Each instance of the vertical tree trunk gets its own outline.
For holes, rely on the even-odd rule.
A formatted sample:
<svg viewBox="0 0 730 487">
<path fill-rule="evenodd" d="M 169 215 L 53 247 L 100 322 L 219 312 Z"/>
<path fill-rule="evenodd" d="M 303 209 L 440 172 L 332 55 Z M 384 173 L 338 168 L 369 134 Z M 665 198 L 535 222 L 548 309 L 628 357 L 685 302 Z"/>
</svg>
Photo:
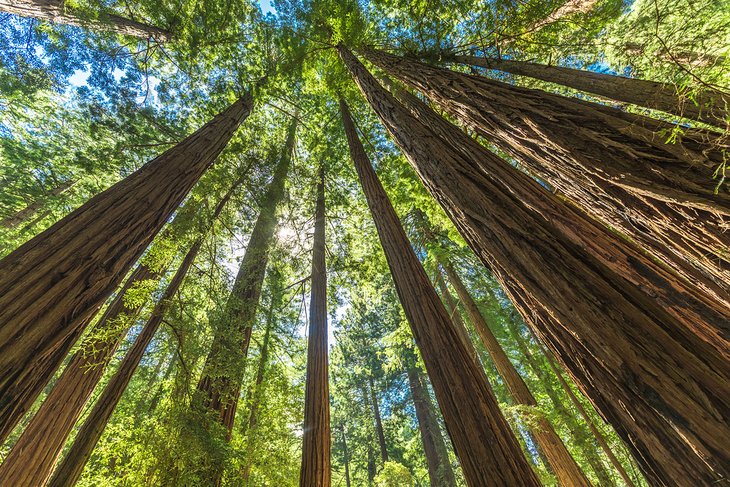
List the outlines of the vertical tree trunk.
<svg viewBox="0 0 730 487">
<path fill-rule="evenodd" d="M 409 352 L 407 372 L 411 394 L 413 399 L 421 437 L 424 449 L 431 487 L 456 487 L 456 482 L 453 470 L 449 460 L 447 451 L 429 395 L 422 381 L 420 368 L 416 363 L 414 353 Z"/>
<path fill-rule="evenodd" d="M 166 30 L 113 14 L 100 12 L 97 19 L 82 18 L 74 15 L 73 9 L 65 4 L 64 0 L 0 0 L 0 12 L 4 12 L 59 24 L 78 26 L 94 30 L 113 32 L 117 34 L 141 38 L 151 38 L 161 42 L 168 41 L 171 37 L 170 32 Z"/>
<path fill-rule="evenodd" d="M 48 229 L 26 243 L 0 261 L 0 424 L 14 426 L 55 371 L 76 339 L 104 301 L 115 289 L 150 242 L 208 167 L 213 163 L 252 108 L 253 99 L 250 92 L 187 138 L 122 181 L 96 196 Z"/>
<path fill-rule="evenodd" d="M 697 336 L 676 313 L 688 298 L 662 270 L 631 249 L 617 246 L 614 237 L 570 207 L 561 204 L 534 181 L 502 161 L 421 103 L 418 119 L 381 86 L 348 50 L 340 45 L 339 52 L 362 91 L 430 191 L 439 202 L 476 254 L 499 280 L 522 316 L 550 347 L 596 407 L 632 449 L 648 478 L 657 485 L 672 485 L 678 477 L 700 485 L 726 477 L 730 459 L 724 446 L 729 433 L 726 403 L 730 401 L 728 361 L 719 351 Z M 625 278 L 621 266 L 637 267 L 654 280 L 651 295 Z M 615 260 L 610 267 L 595 254 L 600 249 Z M 699 327 L 708 326 L 703 317 L 697 317 Z M 724 326 L 714 323 L 711 329 Z"/>
<path fill-rule="evenodd" d="M 421 91 L 455 117 L 523 164 L 530 172 L 548 183 L 584 211 L 640 245 L 698 289 L 687 291 L 693 299 L 703 299 L 696 296 L 700 290 L 707 295 L 705 306 L 725 310 L 729 307 L 730 285 L 730 234 L 724 231 L 730 218 L 730 182 L 723 183 L 716 194 L 713 173 L 722 161 L 721 154 L 709 144 L 692 146 L 688 143 L 667 144 L 656 133 L 659 124 L 646 128 L 643 120 L 614 109 L 536 90 L 509 85 L 485 78 L 433 67 L 407 58 L 401 58 L 377 51 L 367 50 L 368 59 L 398 78 Z"/>
<path fill-rule="evenodd" d="M 203 239 L 198 239 L 192 245 L 153 311 L 149 319 L 125 356 L 118 369 L 105 388 L 78 432 L 72 445 L 65 457 L 54 472 L 48 487 L 73 487 L 81 476 L 84 468 L 94 448 L 101 437 L 108 421 L 121 398 L 148 346 L 156 333 L 172 300 L 177 292 L 203 243 Z"/>
<path fill-rule="evenodd" d="M 373 485 L 377 470 L 374 451 L 372 447 L 372 436 L 368 429 L 367 446 L 367 461 L 368 483 L 369 487 Z M 367 383 L 363 382 L 362 389 L 362 393 L 363 403 L 369 415 L 369 403 Z"/>
<path fill-rule="evenodd" d="M 513 74 L 542 80 L 604 97 L 613 100 L 662 111 L 684 117 L 709 123 L 726 129 L 728 113 L 726 108 L 730 103 L 730 97 L 711 89 L 701 92 L 694 102 L 681 98 L 674 86 L 663 83 L 640 79 L 624 77 L 565 67 L 539 64 L 523 61 L 472 56 L 452 56 L 446 55 L 444 60 L 508 72 Z"/>
<path fill-rule="evenodd" d="M 392 274 L 399 297 L 424 360 L 456 452 L 469 486 L 494 485 L 516 486 L 525 485 L 538 485 L 538 481 L 528 464 L 488 385 L 484 371 L 476 365 L 458 333 L 451 324 L 449 315 L 440 300 L 413 250 L 389 200 L 373 169 L 357 136 L 346 102 L 339 100 L 350 150 Z M 341 50 L 343 56 L 351 56 L 350 52 Z"/>
<path fill-rule="evenodd" d="M 345 470 L 345 475 L 346 487 L 351 487 L 350 468 L 350 456 L 348 448 L 345 429 L 344 424 L 340 424 L 340 428 L 342 435 L 343 457 L 344 464 Z"/>
<path fill-rule="evenodd" d="M 0 467 L 0 485 L 44 485 L 48 479 L 67 439 L 113 356 L 144 304 L 129 307 L 124 301 L 125 293 L 135 285 L 148 280 L 156 282 L 161 278 L 165 264 L 158 270 L 153 270 L 141 263 L 128 279 L 95 327 L 90 337 L 74 356 L 53 388 Z M 212 220 L 216 220 L 243 179 L 238 179 L 217 205 L 213 213 Z"/>
<path fill-rule="evenodd" d="M 538 406 L 537 402 L 520 375 L 512 364 L 483 317 L 478 307 L 458 275 L 447 261 L 442 260 L 441 264 L 467 313 L 471 322 L 504 381 L 515 403 L 530 406 Z M 542 416 L 538 416 L 535 420 L 536 426 L 530 429 L 535 440 L 546 457 L 560 485 L 569 486 L 589 486 L 590 483 L 548 420 Z"/>
<path fill-rule="evenodd" d="M 36 214 L 36 213 L 47 201 L 51 197 L 59 196 L 74 186 L 79 181 L 76 179 L 70 179 L 60 184 L 56 187 L 44 198 L 40 198 L 27 205 L 26 207 L 0 220 L 0 226 L 7 228 L 12 228 L 19 225 Z"/>
<path fill-rule="evenodd" d="M 327 296 L 327 280 L 325 254 L 325 199 L 324 166 L 320 166 L 318 181 L 312 263 L 312 283 L 310 303 L 310 324 L 308 345 L 303 434 L 302 460 L 300 475 L 300 487 L 329 487 L 331 482 L 330 452 L 331 448 L 328 361 Z"/>
</svg>

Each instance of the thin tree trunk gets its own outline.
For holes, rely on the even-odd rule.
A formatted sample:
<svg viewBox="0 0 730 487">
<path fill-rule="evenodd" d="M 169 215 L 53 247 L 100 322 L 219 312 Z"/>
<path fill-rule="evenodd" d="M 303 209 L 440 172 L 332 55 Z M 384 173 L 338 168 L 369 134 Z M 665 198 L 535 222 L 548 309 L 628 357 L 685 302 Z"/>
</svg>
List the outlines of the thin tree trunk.
<svg viewBox="0 0 730 487">
<path fill-rule="evenodd" d="M 344 100 L 339 101 L 352 157 L 369 206 L 402 304 L 424 361 L 456 452 L 469 486 L 496 485 L 538 485 L 538 481 L 526 460 L 490 389 L 483 369 L 477 366 L 452 323 L 449 316 L 412 248 L 394 210 L 365 153 Z M 342 57 L 352 57 L 348 50 L 341 49 Z"/>
<path fill-rule="evenodd" d="M 59 365 L 76 339 L 105 300 L 121 282 L 131 267 L 207 168 L 213 163 L 252 108 L 253 99 L 250 92 L 187 138 L 122 181 L 92 198 L 85 204 L 4 258 L 0 263 L 0 424 L 12 428 L 32 403 Z"/>
<path fill-rule="evenodd" d="M 443 278 L 437 269 L 435 277 L 436 286 L 441 295 L 445 305 L 457 330 L 462 338 L 466 348 L 470 351 L 476 364 L 483 369 L 483 365 L 479 358 L 479 355 L 473 343 L 453 295 L 449 291 Z"/>
<path fill-rule="evenodd" d="M 300 487 L 329 487 L 331 483 L 331 447 L 328 360 L 327 293 L 327 280 L 325 254 L 325 179 L 324 166 L 320 166 L 317 194 L 312 263 L 312 276 L 305 398 L 302 456 L 300 475 Z"/>
<path fill-rule="evenodd" d="M 7 228 L 12 228 L 19 225 L 30 218 L 35 215 L 38 210 L 46 203 L 49 198 L 59 196 L 74 186 L 78 181 L 78 179 L 70 179 L 60 184 L 56 187 L 44 198 L 40 198 L 34 201 L 22 209 L 0 220 L 0 226 Z"/>
<path fill-rule="evenodd" d="M 53 23 L 83 27 L 91 30 L 106 31 L 117 34 L 147 39 L 151 38 L 161 42 L 169 41 L 172 35 L 169 31 L 114 14 L 101 12 L 97 19 L 83 18 L 74 14 L 72 7 L 65 5 L 64 0 L 0 0 L 0 11 L 20 16 L 28 17 Z"/>
<path fill-rule="evenodd" d="M 539 64 L 523 61 L 473 56 L 447 56 L 443 60 L 508 72 L 513 74 L 542 80 L 600 96 L 613 100 L 632 104 L 708 123 L 723 128 L 727 128 L 727 107 L 730 103 L 730 97 L 711 89 L 701 92 L 694 101 L 683 99 L 674 86 L 660 82 L 619 76 L 565 67 Z"/>
<path fill-rule="evenodd" d="M 694 331 L 679 317 L 689 295 L 662 270 L 636 251 L 620 246 L 605 230 L 554 198 L 533 180 L 514 169 L 422 104 L 411 106 L 420 110 L 418 119 L 385 90 L 347 49 L 340 46 L 340 53 L 362 91 L 430 191 L 446 211 L 472 249 L 497 278 L 526 321 L 550 347 L 596 407 L 632 449 L 648 478 L 658 485 L 671 485 L 679 478 L 698 484 L 724 479 L 730 461 L 724 444 L 730 434 L 726 406 L 730 400 L 728 360 L 693 332 L 699 328 L 718 329 L 723 319 L 708 325 L 705 315 L 696 316 Z M 654 281 L 645 289 L 625 279 L 632 268 L 638 268 Z M 599 258 L 598 251 L 615 259 L 612 267 Z"/>
<path fill-rule="evenodd" d="M 345 430 L 344 424 L 340 424 L 340 428 L 342 435 L 343 456 L 345 471 L 345 475 L 346 487 L 351 487 L 350 468 L 350 459 Z"/>
<path fill-rule="evenodd" d="M 74 356 L 53 388 L 0 467 L 0 485 L 44 485 L 48 479 L 66 441 L 109 363 L 145 303 L 129 307 L 124 301 L 125 294 L 131 288 L 145 281 L 157 282 L 164 272 L 165 265 L 161 265 L 159 270 L 154 270 L 141 263 L 128 279 L 94 328 L 89 339 Z M 243 182 L 242 178 L 235 182 L 215 208 L 212 219 L 217 219 L 238 186 Z"/>
<path fill-rule="evenodd" d="M 370 400 L 372 405 L 375 422 L 376 433 L 378 440 L 382 463 L 385 464 L 389 459 L 382 421 L 377 395 L 375 389 L 375 385 L 373 377 L 369 375 L 368 379 L 369 383 Z"/>
<path fill-rule="evenodd" d="M 198 239 L 192 245 L 153 311 L 148 321 L 123 359 L 118 369 L 105 388 L 78 432 L 70 449 L 55 471 L 48 485 L 50 487 L 73 487 L 81 476 L 85 466 L 94 448 L 101 437 L 109 419 L 120 400 L 146 350 L 157 331 L 172 300 L 177 292 L 203 243 L 203 239 Z"/>
<path fill-rule="evenodd" d="M 468 315 L 470 320 L 506 385 L 509 391 L 514 403 L 534 407 L 539 405 L 522 378 L 514 367 L 489 327 L 473 299 L 464 284 L 448 262 L 442 259 L 441 263 L 448 277 Z M 560 485 L 569 486 L 589 486 L 590 483 L 548 420 L 543 415 L 538 415 L 535 419 L 535 427 L 530 428 L 533 438 L 546 457 Z"/>
<path fill-rule="evenodd" d="M 407 368 L 407 372 L 411 394 L 413 399 L 421 437 L 424 449 L 431 487 L 456 487 L 456 482 L 453 470 L 449 460 L 446 445 L 442 436 L 429 394 L 423 384 L 420 367 L 416 364 L 415 355 L 410 351 L 408 359 L 410 363 Z"/>
<path fill-rule="evenodd" d="M 716 189 L 713 173 L 722 161 L 719 151 L 713 151 L 712 144 L 666 143 L 656 132 L 660 122 L 646 129 L 643 119 L 612 108 L 431 66 L 378 51 L 366 50 L 368 59 L 406 83 L 421 91 L 451 114 L 524 165 L 530 172 L 549 184 L 585 212 L 638 244 L 699 289 L 715 302 L 707 305 L 726 310 L 730 305 L 730 234 L 725 232 L 730 216 L 730 183 L 726 182 Z"/>
</svg>

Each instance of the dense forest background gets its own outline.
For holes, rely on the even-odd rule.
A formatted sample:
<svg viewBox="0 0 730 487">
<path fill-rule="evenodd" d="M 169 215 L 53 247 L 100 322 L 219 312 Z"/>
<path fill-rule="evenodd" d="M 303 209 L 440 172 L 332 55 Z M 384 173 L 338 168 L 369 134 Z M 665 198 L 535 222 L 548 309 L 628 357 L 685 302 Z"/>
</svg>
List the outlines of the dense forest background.
<svg viewBox="0 0 730 487">
<path fill-rule="evenodd" d="M 522 484 L 565 485 L 708 485 L 730 471 L 715 449 L 725 433 L 681 416 L 727 419 L 727 405 L 675 412 L 655 398 L 679 394 L 663 383 L 635 388 L 649 407 L 613 390 L 674 369 L 642 341 L 643 331 L 617 346 L 608 333 L 634 325 L 617 314 L 628 306 L 593 292 L 592 275 L 541 242 L 563 241 L 589 255 L 590 265 L 627 278 L 614 288 L 639 289 L 668 312 L 657 323 L 694 323 L 686 349 L 705 358 L 717 395 L 704 401 L 704 365 L 680 367 L 702 384 L 684 391 L 704 405 L 727 396 L 727 331 L 728 253 L 727 106 L 730 101 L 730 3 L 725 0 L 443 0 L 224 0 L 0 0 L 0 257 L 8 257 L 0 279 L 1 308 L 0 354 L 25 360 L 21 373 L 0 362 L 3 378 L 0 406 L 0 485 L 59 485 L 432 486 L 480 485 L 461 445 L 503 441 L 464 433 L 451 418 L 468 418 L 469 398 L 494 395 L 496 432 L 503 417 L 529 472 Z M 7 338 L 20 319 L 11 303 L 36 291 L 18 265 L 47 265 L 48 276 L 76 256 L 87 260 L 83 244 L 55 255 L 44 239 L 80 207 L 92 212 L 78 223 L 89 256 L 105 253 L 99 304 L 71 327 L 39 330 L 54 343 L 41 350 L 33 330 Z M 466 168 L 436 176 L 439 168 L 481 152 L 487 193 L 506 180 L 503 199 L 478 199 Z M 567 326 L 553 328 L 515 283 L 534 282 L 556 307 L 544 312 Z M 165 173 L 143 173 L 146 194 L 125 183 L 167 149 L 178 150 Z M 300 476 L 323 475 L 317 454 L 328 449 L 331 478 L 300 484 Z M 691 443 L 697 435 L 696 464 L 674 447 L 674 434 Z M 425 324 L 448 312 L 450 331 L 413 324 L 419 308 Z M 517 201 L 559 230 L 524 218 L 505 201 Z M 473 224 L 493 218 L 504 232 L 472 232 Z M 414 262 L 421 263 L 432 289 L 419 291 L 418 275 Z M 641 254 L 655 274 L 647 280 L 633 263 Z M 481 374 L 488 379 L 475 390 L 456 380 Z M 379 93 L 362 70 L 367 69 L 397 98 Z M 29 308 L 53 310 L 56 302 L 35 297 Z M 400 223 L 408 240 L 390 255 L 387 240 L 395 247 Z M 429 319 L 433 288 L 443 304 Z M 372 166 L 386 193 L 367 182 Z M 674 426 L 650 422 L 650 408 Z M 627 265 L 612 249 L 627 245 Z M 705 168 L 695 174 L 672 158 Z M 630 357 L 643 356 L 651 363 L 632 367 Z M 209 158 L 207 165 L 191 170 L 194 158 Z M 623 84 L 625 78 L 648 80 L 645 85 Z M 685 357 L 660 340 L 668 355 Z M 582 78 L 580 73 L 598 73 L 611 78 Z M 120 240 L 137 232 L 149 240 Z M 80 274 L 88 290 L 98 281 Z"/>
</svg>

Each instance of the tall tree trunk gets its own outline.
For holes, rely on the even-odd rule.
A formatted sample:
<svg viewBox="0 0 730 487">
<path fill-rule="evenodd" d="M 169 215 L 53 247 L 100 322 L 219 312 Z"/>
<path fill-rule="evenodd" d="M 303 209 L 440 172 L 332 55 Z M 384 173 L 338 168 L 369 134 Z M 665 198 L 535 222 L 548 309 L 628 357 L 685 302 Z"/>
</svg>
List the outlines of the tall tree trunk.
<svg viewBox="0 0 730 487">
<path fill-rule="evenodd" d="M 367 445 L 367 461 L 368 483 L 369 487 L 373 485 L 375 477 L 377 473 L 377 469 L 374 450 L 372 446 L 372 437 L 369 427 L 366 441 Z M 362 385 L 362 398 L 366 413 L 368 416 L 372 411 L 369 405 L 369 397 L 367 383 L 363 382 Z M 370 420 L 367 424 L 371 425 Z"/>
<path fill-rule="evenodd" d="M 320 166 L 318 181 L 312 261 L 310 311 L 303 431 L 302 461 L 300 475 L 300 487 L 329 487 L 331 482 L 330 452 L 331 448 L 329 394 L 328 359 L 327 296 L 327 280 L 325 254 L 325 180 L 324 166 Z"/>
<path fill-rule="evenodd" d="M 345 477 L 346 487 L 351 487 L 350 464 L 350 456 L 348 448 L 345 429 L 344 424 L 340 424 L 340 428 L 342 435 L 343 458 L 345 470 Z"/>
<path fill-rule="evenodd" d="M 637 252 L 616 245 L 614 237 L 569 206 L 563 205 L 534 181 L 502 161 L 421 103 L 419 119 L 388 93 L 347 49 L 340 45 L 340 53 L 362 91 L 430 191 L 445 210 L 476 254 L 498 279 L 523 317 L 550 347 L 595 406 L 630 446 L 647 476 L 657 485 L 671 485 L 679 478 L 698 484 L 724 479 L 730 461 L 724 444 L 730 435 L 726 404 L 730 401 L 728 361 L 720 352 L 698 337 L 676 313 L 688 296 L 678 289 L 665 272 Z M 634 265 L 653 278 L 650 294 L 624 277 Z M 615 259 L 610 267 L 595 254 L 599 251 Z M 723 320 L 708 327 L 700 314 L 695 325 L 716 329 Z"/>
<path fill-rule="evenodd" d="M 0 261 L 0 424 L 12 428 L 27 410 L 59 365 L 76 339 L 105 300 L 121 282 L 131 267 L 208 167 L 213 163 L 252 108 L 253 99 L 250 92 L 187 138 L 122 181 L 96 196 L 48 229 L 26 243 Z"/>
<path fill-rule="evenodd" d="M 20 16 L 28 17 L 53 23 L 84 27 L 93 30 L 113 32 L 117 34 L 141 38 L 151 38 L 161 42 L 170 40 L 172 33 L 163 29 L 110 13 L 100 12 L 97 19 L 85 18 L 75 15 L 71 6 L 65 5 L 65 0 L 0 0 L 0 11 Z"/>
<path fill-rule="evenodd" d="M 479 367 L 483 368 L 483 365 L 479 358 L 479 354 L 474 346 L 455 299 L 448 289 L 440 273 L 437 269 L 435 276 L 435 280 L 436 286 L 441 295 L 446 308 L 450 315 L 455 327 L 461 336 L 466 348 L 471 352 L 474 360 Z"/>
<path fill-rule="evenodd" d="M 414 353 L 409 350 L 407 372 L 410 389 L 414 404 L 425 455 L 431 487 L 456 487 L 456 482 L 453 470 L 448 457 L 448 452 L 438 424 L 438 420 L 434 412 L 430 397 L 422 381 L 421 371 L 416 362 Z"/>
<path fill-rule="evenodd" d="M 247 355 L 251 336 L 252 327 L 260 297 L 269 256 L 269 252 L 278 221 L 276 210 L 279 203 L 284 197 L 284 187 L 294 147 L 296 131 L 296 119 L 290 125 L 283 151 L 261 205 L 260 213 L 253 230 L 234 285 L 221 317 L 197 387 L 197 396 L 193 402 L 193 407 L 201 406 L 216 413 L 219 422 L 226 427 L 228 441 L 231 437 L 243 374 L 243 363 Z M 221 482 L 223 465 L 216 465 L 213 474 L 216 485 Z"/>
<path fill-rule="evenodd" d="M 128 306 L 124 300 L 126 291 L 144 281 L 158 282 L 164 272 L 164 263 L 158 271 L 141 263 L 126 282 L 95 326 L 89 338 L 74 356 L 53 388 L 0 467 L 0 485 L 44 485 L 48 479 L 66 441 L 109 363 L 145 303 Z M 217 205 L 213 213 L 212 220 L 216 220 L 243 179 L 238 179 Z"/>
<path fill-rule="evenodd" d="M 85 466 L 94 448 L 101 437 L 108 421 L 121 398 L 145 352 L 157 331 L 173 298 L 179 289 L 203 242 L 202 238 L 195 241 L 185 256 L 162 296 L 155 306 L 149 319 L 122 361 L 117 371 L 106 386 L 89 415 L 79 430 L 69 451 L 54 472 L 48 487 L 73 487 L 81 476 Z"/>
<path fill-rule="evenodd" d="M 713 174 L 721 159 L 711 159 L 714 153 L 710 144 L 690 147 L 687 143 L 667 144 L 655 133 L 658 124 L 647 129 L 642 119 L 612 108 L 435 67 L 378 51 L 366 50 L 368 59 L 406 83 L 421 91 L 451 114 L 524 165 L 530 172 L 548 183 L 585 212 L 644 247 L 658 259 L 698 287 L 722 309 L 730 308 L 730 234 L 724 231 L 730 218 L 730 182 L 723 183 L 716 195 Z"/>
<path fill-rule="evenodd" d="M 0 220 L 0 226 L 7 228 L 12 228 L 19 225 L 33 216 L 47 201 L 50 198 L 58 196 L 62 194 L 74 186 L 78 181 L 78 179 L 70 179 L 58 185 L 44 198 L 40 198 L 27 205 L 26 207 Z"/>
<path fill-rule="evenodd" d="M 535 407 L 539 405 L 522 378 L 512 364 L 483 317 L 477 305 L 461 280 L 449 263 L 442 259 L 441 263 L 448 277 L 468 315 L 470 320 L 506 385 L 514 402 L 518 404 Z M 538 415 L 535 419 L 535 427 L 530 428 L 535 441 L 546 457 L 560 485 L 569 486 L 589 486 L 590 483 L 554 429 L 551 423 L 542 415 Z"/>
<path fill-rule="evenodd" d="M 382 421 L 378 399 L 375 389 L 375 384 L 372 375 L 368 376 L 369 385 L 370 399 L 372 406 L 375 423 L 376 433 L 378 440 L 382 463 L 385 464 L 389 459 Z"/>
<path fill-rule="evenodd" d="M 730 103 L 730 97 L 711 89 L 701 92 L 694 102 L 681 97 L 674 86 L 660 82 L 619 76 L 565 67 L 539 64 L 523 61 L 473 56 L 452 56 L 446 55 L 443 60 L 508 72 L 517 75 L 529 77 L 568 87 L 617 101 L 653 109 L 715 125 L 721 128 L 727 128 L 727 107 Z"/>
<path fill-rule="evenodd" d="M 477 366 L 451 322 L 449 316 L 413 250 L 393 208 L 371 165 L 357 134 L 346 103 L 340 100 L 343 121 L 352 157 L 378 232 L 401 302 L 422 355 L 455 449 L 468 484 L 472 486 L 493 485 L 538 485 L 538 481 L 526 460 L 490 389 L 483 369 Z M 343 57 L 352 57 L 348 50 L 340 49 Z"/>
</svg>

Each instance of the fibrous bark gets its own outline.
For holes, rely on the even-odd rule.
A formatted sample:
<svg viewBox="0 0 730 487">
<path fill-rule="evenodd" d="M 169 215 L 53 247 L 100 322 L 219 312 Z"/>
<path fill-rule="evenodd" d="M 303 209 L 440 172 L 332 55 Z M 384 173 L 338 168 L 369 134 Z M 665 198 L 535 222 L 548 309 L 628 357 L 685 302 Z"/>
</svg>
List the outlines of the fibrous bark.
<svg viewBox="0 0 730 487">
<path fill-rule="evenodd" d="M 64 0 L 0 0 L 0 12 L 5 12 L 20 16 L 33 18 L 53 23 L 84 27 L 92 30 L 107 31 L 117 34 L 147 39 L 151 38 L 161 42 L 168 41 L 171 37 L 170 32 L 166 30 L 114 14 L 102 12 L 98 14 L 98 19 L 85 18 L 75 15 L 72 9 L 65 5 Z"/>
<path fill-rule="evenodd" d="M 309 330 L 303 430 L 302 458 L 300 474 L 300 487 L 328 487 L 331 482 L 330 452 L 331 448 L 328 361 L 327 296 L 327 281 L 325 255 L 325 216 L 324 167 L 321 166 L 318 180 L 312 264 Z"/>
<path fill-rule="evenodd" d="M 104 301 L 120 283 L 131 267 L 201 176 L 224 148 L 240 124 L 251 111 L 253 100 L 250 92 L 187 138 L 122 181 L 92 198 L 85 204 L 10 254 L 0 261 L 0 424 L 12 427 L 22 416 L 55 371 L 76 339 Z"/>
<path fill-rule="evenodd" d="M 366 97 L 433 196 L 437 199 L 475 253 L 497 278 L 525 320 L 548 345 L 596 407 L 632 450 L 647 477 L 657 485 L 671 485 L 679 478 L 701 484 L 724 478 L 730 461 L 723 445 L 730 434 L 727 418 L 729 363 L 722 353 L 697 336 L 675 313 L 686 304 L 675 297 L 686 298 L 662 272 L 639 254 L 619 246 L 607 231 L 560 201 L 534 181 L 500 159 L 423 104 L 411 105 L 420 115 L 416 117 L 387 92 L 347 49 L 340 45 L 339 52 Z M 648 289 L 631 282 L 618 264 L 639 268 L 655 282 Z M 614 257 L 613 267 L 600 258 L 598 252 Z M 670 290 L 675 299 L 663 301 L 661 289 Z M 700 317 L 696 325 L 705 326 Z"/>
<path fill-rule="evenodd" d="M 484 371 L 476 365 L 450 320 L 449 316 L 412 248 L 393 208 L 365 153 L 344 100 L 339 100 L 350 151 L 394 280 L 399 297 L 422 355 L 456 453 L 460 460 L 466 481 L 470 486 L 497 485 L 514 486 L 539 484 L 499 408 L 495 398 L 490 389 Z M 346 49 L 340 48 L 341 55 L 349 61 L 352 56 Z"/>
<path fill-rule="evenodd" d="M 730 216 L 730 186 L 726 181 L 716 194 L 713 174 L 722 157 L 715 161 L 711 145 L 688 143 L 668 144 L 655 130 L 662 124 L 609 107 L 439 68 L 374 50 L 365 50 L 366 57 L 397 78 L 422 92 L 452 115 L 521 163 L 532 174 L 546 182 L 583 211 L 635 242 L 702 292 L 721 309 L 730 308 L 730 233 L 726 232 Z"/>
</svg>

